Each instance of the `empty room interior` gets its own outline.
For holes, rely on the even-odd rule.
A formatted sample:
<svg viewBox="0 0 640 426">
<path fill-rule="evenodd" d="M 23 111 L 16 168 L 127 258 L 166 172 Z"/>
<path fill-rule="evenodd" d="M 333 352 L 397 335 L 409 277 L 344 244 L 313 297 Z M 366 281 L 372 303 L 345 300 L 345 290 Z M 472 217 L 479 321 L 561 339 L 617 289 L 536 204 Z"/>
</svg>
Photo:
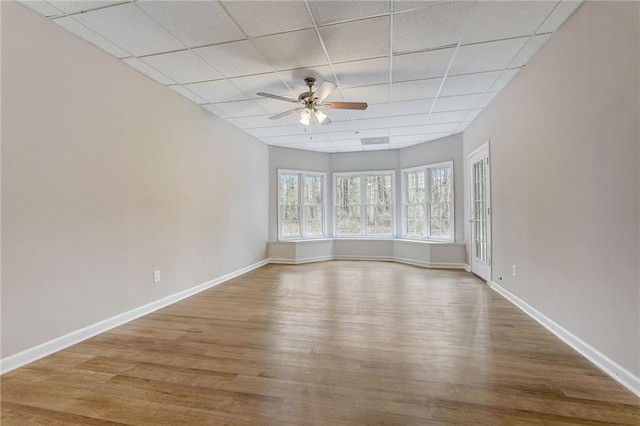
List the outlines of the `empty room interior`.
<svg viewBox="0 0 640 426">
<path fill-rule="evenodd" d="M 98 1 L 24 0 L 0 2 L 1 42 L 1 287 L 0 372 L 1 424 L 163 425 L 640 424 L 640 3 L 618 1 L 319 1 Z"/>
</svg>

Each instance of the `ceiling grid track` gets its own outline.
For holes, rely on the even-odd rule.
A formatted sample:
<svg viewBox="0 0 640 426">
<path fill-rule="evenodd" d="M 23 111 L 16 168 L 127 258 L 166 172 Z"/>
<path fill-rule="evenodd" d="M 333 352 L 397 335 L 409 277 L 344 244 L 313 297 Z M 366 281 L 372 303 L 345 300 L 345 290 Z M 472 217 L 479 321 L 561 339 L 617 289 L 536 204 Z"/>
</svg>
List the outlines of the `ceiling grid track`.
<svg viewBox="0 0 640 426">
<path fill-rule="evenodd" d="M 276 1 L 257 1 L 241 6 L 231 1 L 219 0 L 203 3 L 168 0 L 152 4 L 138 1 L 65 2 L 16 0 L 21 4 L 96 46 L 132 68 L 269 144 L 326 152 L 364 151 L 401 148 L 462 132 L 581 5 L 584 1 L 462 2 L 435 2 L 421 1 L 327 2 L 314 0 Z M 301 127 L 296 116 L 277 115 L 279 103 L 266 101 L 255 93 L 262 90 L 293 97 L 299 78 L 315 76 L 318 88 L 324 80 L 337 82 L 333 102 L 356 96 L 369 104 L 368 112 L 346 109 L 333 109 L 333 121 L 327 126 Z M 369 148 L 361 144 L 362 137 L 388 137 L 388 143 Z M 268 119 L 274 115 L 283 117 L 277 123 Z"/>
</svg>

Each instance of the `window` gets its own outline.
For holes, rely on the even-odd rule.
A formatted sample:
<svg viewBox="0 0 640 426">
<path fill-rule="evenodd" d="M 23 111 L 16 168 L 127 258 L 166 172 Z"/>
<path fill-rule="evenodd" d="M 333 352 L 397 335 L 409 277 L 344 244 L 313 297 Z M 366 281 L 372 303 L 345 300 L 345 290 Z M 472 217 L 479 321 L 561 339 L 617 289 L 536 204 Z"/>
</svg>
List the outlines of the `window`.
<svg viewBox="0 0 640 426">
<path fill-rule="evenodd" d="M 325 235 L 324 206 L 324 188 L 325 174 L 321 173 L 284 170 L 278 170 L 278 215 L 279 239 L 321 237 Z"/>
<path fill-rule="evenodd" d="M 454 241 L 453 196 L 453 161 L 402 170 L 403 210 L 403 233 L 404 237 L 449 241 Z"/>
<path fill-rule="evenodd" d="M 340 173 L 334 174 L 335 190 L 335 224 L 336 236 L 346 237 L 365 236 L 394 236 L 393 207 L 394 202 L 393 193 L 393 183 L 394 171 L 385 171 L 382 172 Z"/>
</svg>

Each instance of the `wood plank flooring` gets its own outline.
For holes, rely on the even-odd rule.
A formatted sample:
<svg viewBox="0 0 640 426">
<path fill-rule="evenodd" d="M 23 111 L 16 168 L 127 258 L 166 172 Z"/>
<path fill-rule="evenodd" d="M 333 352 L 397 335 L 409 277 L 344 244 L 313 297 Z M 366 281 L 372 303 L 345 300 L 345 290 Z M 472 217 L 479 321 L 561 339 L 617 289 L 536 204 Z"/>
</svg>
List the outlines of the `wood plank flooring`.
<svg viewBox="0 0 640 426">
<path fill-rule="evenodd" d="M 83 425 L 291 425 L 598 424 L 640 425 L 640 400 L 470 274 L 461 271 L 433 270 L 387 262 L 336 261 L 303 265 L 269 265 L 2 376 L 1 391 L 2 424 Z"/>
</svg>

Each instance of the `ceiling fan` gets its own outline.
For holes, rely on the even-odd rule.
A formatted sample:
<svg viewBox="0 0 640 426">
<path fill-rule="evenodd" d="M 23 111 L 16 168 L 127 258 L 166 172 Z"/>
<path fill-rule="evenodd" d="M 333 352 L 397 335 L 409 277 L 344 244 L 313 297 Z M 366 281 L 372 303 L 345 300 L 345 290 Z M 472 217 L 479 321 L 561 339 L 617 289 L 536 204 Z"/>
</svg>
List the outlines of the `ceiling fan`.
<svg viewBox="0 0 640 426">
<path fill-rule="evenodd" d="M 369 106 L 364 102 L 334 102 L 322 103 L 333 91 L 338 86 L 334 83 L 329 81 L 324 81 L 314 93 L 313 88 L 316 78 L 308 77 L 304 80 L 309 90 L 300 94 L 297 100 L 284 97 L 263 92 L 258 92 L 257 95 L 287 102 L 299 104 L 299 107 L 268 117 L 271 119 L 278 119 L 298 111 L 300 118 L 300 123 L 307 126 L 311 124 L 312 118 L 319 124 L 324 125 L 329 124 L 331 121 L 322 109 L 339 109 L 364 110 Z"/>
</svg>

